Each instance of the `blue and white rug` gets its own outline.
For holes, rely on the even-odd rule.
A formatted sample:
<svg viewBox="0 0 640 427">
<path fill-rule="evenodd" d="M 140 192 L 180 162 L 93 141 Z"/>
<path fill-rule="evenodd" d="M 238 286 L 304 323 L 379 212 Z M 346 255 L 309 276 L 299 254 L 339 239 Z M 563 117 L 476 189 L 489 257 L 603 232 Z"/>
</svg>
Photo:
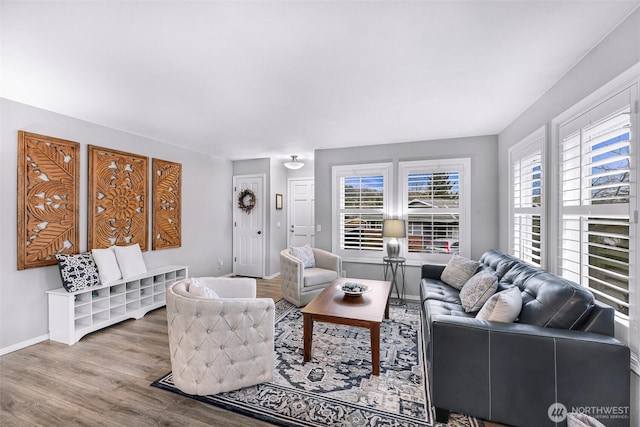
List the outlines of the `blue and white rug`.
<svg viewBox="0 0 640 427">
<path fill-rule="evenodd" d="M 153 386 L 282 426 L 338 426 L 342 427 L 363 426 L 407 426 L 424 427 L 437 425 L 430 404 L 422 348 L 422 336 L 419 304 L 390 305 L 390 319 L 381 323 L 380 376 L 372 376 L 370 338 L 369 329 L 321 322 L 314 322 L 312 360 L 303 364 L 303 320 L 299 309 L 284 300 L 280 300 L 276 305 L 275 346 L 276 352 L 273 381 L 235 391 L 208 396 L 196 396 L 184 394 L 174 386 L 170 373 L 154 382 Z M 452 413 L 448 426 L 479 427 L 483 424 L 475 419 Z"/>
</svg>

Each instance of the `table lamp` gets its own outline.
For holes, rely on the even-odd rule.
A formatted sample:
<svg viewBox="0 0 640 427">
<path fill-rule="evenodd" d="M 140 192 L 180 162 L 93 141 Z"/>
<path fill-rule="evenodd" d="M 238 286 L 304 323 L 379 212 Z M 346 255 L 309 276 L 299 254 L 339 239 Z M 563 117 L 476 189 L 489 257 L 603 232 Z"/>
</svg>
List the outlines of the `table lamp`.
<svg viewBox="0 0 640 427">
<path fill-rule="evenodd" d="M 385 219 L 383 223 L 383 228 L 382 233 L 383 237 L 389 238 L 387 245 L 387 253 L 390 258 L 398 258 L 400 251 L 400 243 L 398 238 L 402 238 L 406 237 L 405 222 L 404 220 L 396 219 Z"/>
</svg>

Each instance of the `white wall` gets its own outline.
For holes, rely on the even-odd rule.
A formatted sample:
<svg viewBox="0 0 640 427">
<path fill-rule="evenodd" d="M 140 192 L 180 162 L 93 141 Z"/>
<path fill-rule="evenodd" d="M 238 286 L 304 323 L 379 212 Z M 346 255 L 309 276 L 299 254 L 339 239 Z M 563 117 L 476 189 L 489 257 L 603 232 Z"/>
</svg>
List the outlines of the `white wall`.
<svg viewBox="0 0 640 427">
<path fill-rule="evenodd" d="M 331 166 L 365 163 L 393 162 L 393 181 L 398 182 L 398 161 L 404 161 L 467 157 L 471 159 L 471 256 L 477 259 L 486 250 L 497 247 L 499 230 L 496 208 L 498 203 L 498 187 L 497 136 L 481 136 L 476 137 L 380 145 L 326 150 L 316 150 L 314 158 L 315 164 L 315 207 L 316 224 L 321 225 L 322 231 L 316 233 L 316 246 L 328 250 L 332 249 L 332 238 L 331 234 L 333 217 L 331 195 Z M 371 264 L 344 262 L 343 269 L 347 271 L 347 276 L 371 279 L 382 279 L 383 274 L 381 253 L 380 264 Z M 419 267 L 407 266 L 405 285 L 406 295 L 417 297 L 420 272 Z M 400 197 L 397 193 L 394 203 L 398 203 Z"/>
<path fill-rule="evenodd" d="M 229 273 L 231 268 L 232 178 L 231 162 L 138 136 L 86 122 L 4 99 L 0 99 L 0 122 L 1 180 L 0 187 L 2 203 L 0 213 L 0 354 L 48 338 L 48 312 L 46 291 L 62 286 L 57 266 L 51 266 L 18 271 L 16 241 L 17 219 L 17 131 L 23 130 L 81 143 L 80 196 L 80 251 L 87 251 L 87 220 L 88 144 L 111 148 L 133 153 L 182 163 L 183 182 L 182 187 L 182 248 L 144 252 L 143 256 L 148 268 L 171 264 L 188 265 L 192 276 L 219 275 Z M 225 267 L 219 270 L 215 263 L 221 257 L 225 262 Z"/>
<path fill-rule="evenodd" d="M 624 72 L 640 62 L 640 9 L 638 9 L 589 53 L 570 71 L 546 93 L 502 132 L 499 136 L 499 169 L 500 173 L 499 186 L 500 201 L 499 208 L 500 230 L 507 230 L 509 222 L 508 196 L 509 192 L 507 186 L 509 169 L 508 160 L 508 149 L 519 141 L 537 129 L 545 125 L 550 125 L 553 119 Z M 639 405 L 640 381 L 638 375 L 632 374 L 631 383 L 632 390 L 631 397 L 631 426 L 640 425 Z M 504 251 L 510 250 L 506 232 L 500 236 L 500 249 Z M 626 331 L 620 331 L 617 324 L 616 336 L 626 335 Z"/>
</svg>

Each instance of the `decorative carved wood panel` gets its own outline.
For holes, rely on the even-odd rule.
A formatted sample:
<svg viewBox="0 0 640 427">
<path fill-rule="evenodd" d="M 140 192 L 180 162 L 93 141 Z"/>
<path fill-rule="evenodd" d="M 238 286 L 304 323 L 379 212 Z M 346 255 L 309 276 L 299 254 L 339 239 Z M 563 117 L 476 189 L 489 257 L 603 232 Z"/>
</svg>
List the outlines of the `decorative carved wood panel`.
<svg viewBox="0 0 640 427">
<path fill-rule="evenodd" d="M 161 249 L 181 247 L 181 192 L 182 178 L 181 174 L 182 164 L 153 158 L 152 162 L 153 178 L 153 203 L 152 250 Z"/>
<path fill-rule="evenodd" d="M 99 248 L 106 248 L 112 245 L 128 245 L 138 243 L 143 251 L 148 249 L 148 219 L 147 204 L 148 182 L 148 158 L 134 154 L 89 145 L 88 244 L 88 249 Z"/>
<path fill-rule="evenodd" d="M 79 253 L 79 161 L 80 147 L 79 143 L 27 132 L 18 131 L 18 172 L 17 176 L 18 218 L 17 237 L 18 257 L 18 270 L 56 264 L 55 253 Z"/>
</svg>

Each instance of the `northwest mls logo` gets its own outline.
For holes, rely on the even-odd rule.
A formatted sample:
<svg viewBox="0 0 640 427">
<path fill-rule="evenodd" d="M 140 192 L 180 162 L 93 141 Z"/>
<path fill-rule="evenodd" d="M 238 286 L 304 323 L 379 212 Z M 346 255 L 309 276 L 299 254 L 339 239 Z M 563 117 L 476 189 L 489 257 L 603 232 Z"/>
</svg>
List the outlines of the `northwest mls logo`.
<svg viewBox="0 0 640 427">
<path fill-rule="evenodd" d="M 564 421 L 567 417 L 567 408 L 563 404 L 559 403 L 553 403 L 548 409 L 548 415 L 552 422 L 558 423 Z"/>
</svg>

